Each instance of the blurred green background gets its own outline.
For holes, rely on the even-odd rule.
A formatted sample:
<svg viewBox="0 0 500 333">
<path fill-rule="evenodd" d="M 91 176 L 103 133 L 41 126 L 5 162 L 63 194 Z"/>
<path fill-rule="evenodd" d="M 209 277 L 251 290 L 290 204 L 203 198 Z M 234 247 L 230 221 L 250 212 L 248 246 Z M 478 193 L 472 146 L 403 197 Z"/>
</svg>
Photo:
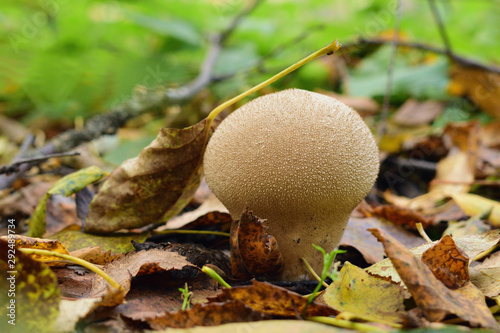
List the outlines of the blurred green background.
<svg viewBox="0 0 500 333">
<path fill-rule="evenodd" d="M 182 85 L 196 76 L 208 46 L 208 36 L 222 30 L 247 2 L 235 0 L 189 0 L 109 1 L 87 0 L 3 0 L 0 9 L 0 106 L 3 113 L 26 124 L 40 117 L 70 121 L 77 116 L 85 117 L 104 112 L 114 105 L 130 98 L 134 86 Z M 286 46 L 282 52 L 264 62 L 264 73 L 254 71 L 211 86 L 212 91 L 218 99 L 228 98 L 317 49 L 326 45 L 336 38 L 342 43 L 354 42 L 358 37 L 373 38 L 393 28 L 396 1 L 368 0 L 351 1 L 329 0 L 267 0 L 260 4 L 250 16 L 245 19 L 230 38 L 216 67 L 217 74 L 243 72 L 278 47 Z M 486 62 L 498 62 L 500 51 L 500 30 L 498 26 L 500 15 L 500 0 L 450 0 L 438 2 L 455 53 Z M 395 71 L 395 87 L 402 87 L 411 94 L 431 94 L 423 97 L 439 97 L 446 84 L 446 66 L 437 61 L 424 70 L 409 68 L 407 59 Z M 427 0 L 408 0 L 404 2 L 401 30 L 408 40 L 443 46 Z M 376 97 L 383 93 L 389 51 L 387 47 L 381 49 L 360 67 L 350 70 L 350 94 Z M 312 62 L 290 79 L 278 84 L 313 90 L 317 88 L 329 89 L 328 74 L 320 63 Z M 439 88 L 424 89 L 433 74 Z M 420 74 L 421 90 L 411 91 Z M 398 83 L 398 75 L 403 76 L 403 82 Z M 303 35 L 299 42 L 292 42 Z"/>
</svg>

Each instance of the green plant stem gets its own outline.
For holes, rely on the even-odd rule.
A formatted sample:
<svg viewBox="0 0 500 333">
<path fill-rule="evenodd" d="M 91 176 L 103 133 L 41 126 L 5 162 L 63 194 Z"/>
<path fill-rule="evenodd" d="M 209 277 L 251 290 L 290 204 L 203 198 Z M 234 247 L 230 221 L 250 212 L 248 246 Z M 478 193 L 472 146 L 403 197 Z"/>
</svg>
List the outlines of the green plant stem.
<svg viewBox="0 0 500 333">
<path fill-rule="evenodd" d="M 123 289 L 117 282 L 106 273 L 99 268 L 93 264 L 82 259 L 73 256 L 55 252 L 45 250 L 37 249 L 19 248 L 18 250 L 26 254 L 35 254 L 45 256 L 54 256 L 62 258 L 71 261 L 88 269 L 94 272 L 99 275 L 109 283 L 113 288 L 118 289 Z"/>
<path fill-rule="evenodd" d="M 214 235 L 230 237 L 230 233 L 214 231 L 196 230 L 186 230 L 177 229 L 173 230 L 169 230 L 157 231 L 153 232 L 154 235 L 173 234 L 190 234 L 209 235 Z"/>
<path fill-rule="evenodd" d="M 231 288 L 231 286 L 217 273 L 212 269 L 206 266 L 202 266 L 202 271 L 208 275 L 213 279 L 217 281 L 218 283 L 224 287 L 229 288 Z"/>
<path fill-rule="evenodd" d="M 190 299 L 193 293 L 191 292 L 189 292 L 189 288 L 187 282 L 186 282 L 184 288 L 179 288 L 179 291 L 181 291 L 183 300 L 183 304 L 182 305 L 181 310 L 184 311 L 187 309 L 189 309 Z"/>
<path fill-rule="evenodd" d="M 383 331 L 376 327 L 370 325 L 359 323 L 349 321 L 330 317 L 318 316 L 312 317 L 307 317 L 306 320 L 317 322 L 338 327 L 346 328 L 364 332 Z"/>
<path fill-rule="evenodd" d="M 322 281 L 321 277 L 316 273 L 305 258 L 301 258 L 303 262 L 306 267 L 306 268 L 312 276 L 326 288 L 329 285 L 324 281 Z"/>
<path fill-rule="evenodd" d="M 225 102 L 214 109 L 210 113 L 207 118 L 207 122 L 206 126 L 207 130 L 206 134 L 206 138 L 208 140 L 209 130 L 213 121 L 219 113 L 229 106 L 237 102 L 247 96 L 255 92 L 276 81 L 309 62 L 321 56 L 326 55 L 332 54 L 338 50 L 341 46 L 336 39 L 331 44 L 313 53 L 305 58 L 294 64 L 277 74 L 265 81 L 259 84 L 237 96 Z"/>
</svg>

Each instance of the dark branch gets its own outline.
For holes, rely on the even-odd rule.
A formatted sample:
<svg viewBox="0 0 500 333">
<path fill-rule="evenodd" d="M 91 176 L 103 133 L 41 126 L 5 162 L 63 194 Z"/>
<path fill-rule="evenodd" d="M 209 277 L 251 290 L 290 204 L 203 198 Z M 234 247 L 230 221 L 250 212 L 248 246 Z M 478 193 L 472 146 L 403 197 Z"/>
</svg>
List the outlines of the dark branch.
<svg viewBox="0 0 500 333">
<path fill-rule="evenodd" d="M 199 75 L 192 81 L 184 86 L 173 89 L 159 88 L 135 94 L 130 100 L 113 108 L 110 112 L 94 117 L 87 121 L 83 130 L 69 130 L 59 135 L 33 154 L 44 155 L 65 152 L 81 144 L 98 138 L 103 135 L 114 133 L 129 120 L 143 113 L 152 112 L 158 113 L 167 106 L 185 103 L 191 99 L 201 90 L 214 81 L 213 68 L 222 48 L 223 44 L 245 16 L 251 13 L 261 0 L 256 0 L 233 19 L 226 29 L 211 39 L 210 48 L 201 67 Z M 10 187 L 17 178 L 32 167 L 36 162 L 20 165 L 17 172 L 8 175 L 0 175 L 0 189 Z"/>
<path fill-rule="evenodd" d="M 68 152 L 66 153 L 51 154 L 37 157 L 36 157 L 19 160 L 9 165 L 0 167 L 0 174 L 7 174 L 7 175 L 11 173 L 18 172 L 21 165 L 28 164 L 29 167 L 36 165 L 47 160 L 51 158 L 56 158 L 81 155 L 79 152 Z"/>
<path fill-rule="evenodd" d="M 480 69 L 491 72 L 500 74 L 500 67 L 492 65 L 487 65 L 475 60 L 453 54 L 452 53 L 451 59 L 458 64 L 467 67 L 472 67 Z M 406 47 L 411 48 L 418 49 L 430 52 L 443 55 L 448 55 L 447 51 L 437 47 L 422 43 L 414 42 L 409 42 L 397 41 L 396 44 L 400 47 Z M 361 38 L 356 42 L 342 45 L 344 50 L 351 48 L 361 48 L 365 46 L 376 45 L 382 45 L 387 44 L 392 42 L 384 39 L 365 39 Z"/>
</svg>

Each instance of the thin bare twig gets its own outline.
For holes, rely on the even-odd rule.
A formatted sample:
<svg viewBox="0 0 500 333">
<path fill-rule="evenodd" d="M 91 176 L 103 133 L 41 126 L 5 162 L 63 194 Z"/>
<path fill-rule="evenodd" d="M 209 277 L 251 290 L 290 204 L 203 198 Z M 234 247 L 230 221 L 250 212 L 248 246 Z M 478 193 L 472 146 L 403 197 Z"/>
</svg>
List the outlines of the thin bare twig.
<svg viewBox="0 0 500 333">
<path fill-rule="evenodd" d="M 82 143 L 90 141 L 107 134 L 113 134 L 130 119 L 147 112 L 161 112 L 166 106 L 185 103 L 191 99 L 202 89 L 214 81 L 213 68 L 222 48 L 223 44 L 245 16 L 253 10 L 261 0 L 255 0 L 238 15 L 232 21 L 221 33 L 211 39 L 210 47 L 201 67 L 199 75 L 192 81 L 184 86 L 172 89 L 160 88 L 147 91 L 140 94 L 136 94 L 128 101 L 115 107 L 108 113 L 94 117 L 86 122 L 84 129 L 80 130 L 70 130 L 61 134 L 36 151 L 30 153 L 34 155 L 44 155 L 64 152 L 72 149 Z M 0 189 L 8 188 L 22 174 L 34 165 L 33 163 L 20 165 L 19 170 L 9 175 L 0 175 Z"/>
<path fill-rule="evenodd" d="M 390 104 L 390 99 L 392 88 L 394 65 L 398 47 L 397 42 L 399 38 L 399 33 L 401 21 L 402 13 L 402 0 L 398 0 L 397 5 L 394 27 L 394 31 L 392 41 L 392 46 L 387 73 L 386 86 L 384 98 L 381 113 L 381 117 L 378 128 L 377 134 L 377 139 L 380 141 L 385 133 L 386 129 L 386 122 Z"/>
<path fill-rule="evenodd" d="M 453 55 L 450 41 L 449 40 L 446 30 L 438 10 L 435 0 L 428 0 L 429 5 L 431 9 L 432 13 L 438 27 L 439 32 L 444 44 L 446 53 L 450 59 L 453 59 Z"/>
<path fill-rule="evenodd" d="M 452 54 L 452 60 L 458 64 L 467 67 L 472 67 L 480 69 L 491 72 L 500 74 L 500 67 L 492 65 L 487 65 L 472 59 Z M 430 52 L 443 55 L 448 55 L 446 51 L 440 48 L 426 44 L 417 42 L 413 42 L 397 41 L 396 44 L 399 47 L 405 47 L 410 48 L 417 49 Z M 360 38 L 356 43 L 343 44 L 343 50 L 349 49 L 353 47 L 360 47 L 360 45 L 383 45 L 389 43 L 389 41 L 382 39 L 366 39 Z"/>
<path fill-rule="evenodd" d="M 19 160 L 9 165 L 0 167 L 0 174 L 8 174 L 16 172 L 19 172 L 19 168 L 23 165 L 27 164 L 30 166 L 36 165 L 47 160 L 52 158 L 56 158 L 72 156 L 77 156 L 81 154 L 78 152 L 69 152 L 65 153 L 60 153 L 52 154 Z"/>
</svg>

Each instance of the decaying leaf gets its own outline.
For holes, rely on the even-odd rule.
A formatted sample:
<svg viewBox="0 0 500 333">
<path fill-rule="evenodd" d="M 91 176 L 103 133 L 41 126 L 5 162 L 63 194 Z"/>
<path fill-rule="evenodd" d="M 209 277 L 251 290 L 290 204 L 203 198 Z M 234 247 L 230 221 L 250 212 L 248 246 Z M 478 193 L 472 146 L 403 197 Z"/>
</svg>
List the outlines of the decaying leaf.
<svg viewBox="0 0 500 333">
<path fill-rule="evenodd" d="M 441 321 L 448 315 L 455 315 L 471 324 L 472 326 L 500 330 L 500 326 L 492 315 L 487 306 L 483 296 L 479 290 L 470 283 L 455 291 L 449 289 L 437 279 L 426 265 L 392 237 L 377 229 L 370 230 L 384 246 L 386 253 L 412 295 L 417 305 L 428 320 L 432 322 L 437 322 Z"/>
<path fill-rule="evenodd" d="M 452 289 L 456 289 L 465 286 L 469 281 L 469 259 L 463 250 L 457 247 L 451 236 L 446 235 L 436 244 L 424 252 L 421 259 L 430 269 L 436 278 L 449 288 Z"/>
<path fill-rule="evenodd" d="M 65 254 L 69 254 L 68 250 L 58 241 L 54 240 L 47 239 L 35 238 L 19 235 L 10 236 L 15 240 L 16 247 L 19 248 L 40 249 Z M 58 257 L 52 256 L 47 256 L 35 254 L 28 255 L 33 259 L 44 262 L 50 266 L 60 266 L 60 263 L 55 263 L 51 261 L 58 261 L 62 260 Z M 0 239 L 8 241 L 8 237 L 3 235 Z"/>
<path fill-rule="evenodd" d="M 164 316 L 148 319 L 147 322 L 153 330 L 161 330 L 169 327 L 176 328 L 188 328 L 196 326 L 212 326 L 236 322 L 248 322 L 262 320 L 262 315 L 256 311 L 242 303 L 229 301 L 222 303 L 198 304 L 185 311 L 180 310 L 172 313 L 165 313 Z"/>
<path fill-rule="evenodd" d="M 1 325 L 2 331 L 21 332 L 53 332 L 52 327 L 59 313 L 60 291 L 58 287 L 57 279 L 48 266 L 29 257 L 15 248 L 14 243 L 0 239 L 0 306 L 3 310 L 3 316 Z"/>
<path fill-rule="evenodd" d="M 466 235 L 459 237 L 452 237 L 457 246 L 463 250 L 469 258 L 469 262 L 475 259 L 478 254 L 487 251 L 500 242 L 500 230 L 492 230 L 482 234 Z M 370 274 L 383 277 L 388 277 L 394 282 L 400 283 L 402 282 L 400 277 L 394 268 L 389 258 L 387 258 L 367 268 L 366 271 Z M 433 242 L 431 243 L 427 243 L 412 249 L 410 251 L 416 258 L 421 258 L 423 253 L 438 242 Z"/>
<path fill-rule="evenodd" d="M 102 251 L 111 251 L 111 255 L 115 255 L 130 252 L 134 250 L 132 241 L 143 242 L 148 238 L 150 234 L 149 232 L 137 233 L 132 232 L 128 233 L 114 233 L 106 235 L 96 235 L 85 233 L 80 231 L 80 227 L 70 226 L 64 230 L 51 236 L 51 239 L 60 241 L 70 252 L 89 247 L 100 247 Z"/>
<path fill-rule="evenodd" d="M 394 205 L 380 205 L 372 209 L 372 213 L 375 215 L 389 220 L 395 224 L 405 226 L 412 228 L 416 228 L 416 223 L 421 223 L 424 228 L 425 228 L 433 224 L 433 219 L 429 217 L 426 217 L 416 211 L 409 208 L 401 207 Z"/>
<path fill-rule="evenodd" d="M 376 240 L 367 229 L 374 228 L 382 229 L 397 239 L 407 247 L 413 248 L 426 243 L 421 237 L 417 236 L 397 225 L 382 219 L 373 218 L 359 218 L 351 217 L 345 231 L 340 243 L 341 246 L 351 246 L 358 250 L 363 256 L 367 263 L 374 264 L 384 259 L 384 254 L 383 247 Z"/>
<path fill-rule="evenodd" d="M 230 241 L 231 247 L 231 267 L 233 278 L 238 279 L 248 279 L 254 277 L 272 277 L 278 275 L 283 270 L 283 258 L 276 240 L 272 235 L 267 234 L 267 227 L 264 225 L 266 220 L 262 220 L 246 209 L 239 220 L 233 222 L 231 229 L 231 237 Z"/>
<path fill-rule="evenodd" d="M 472 283 L 486 296 L 492 298 L 497 298 L 500 294 L 500 252 L 496 252 L 481 263 L 477 265 L 470 267 L 470 278 Z"/>
<path fill-rule="evenodd" d="M 141 283 L 141 280 L 134 284 L 134 288 L 129 293 L 126 298 L 126 302 L 118 306 L 114 309 L 114 313 L 125 316 L 133 320 L 145 321 L 151 318 L 160 317 L 167 312 L 173 312 L 181 309 L 183 302 L 183 298 L 177 287 L 184 283 L 168 288 L 157 288 L 159 287 L 148 283 Z M 190 299 L 191 305 L 206 303 L 208 298 L 216 295 L 219 291 L 219 285 L 213 280 L 207 279 L 199 281 L 189 281 L 188 286 L 189 290 L 192 295 Z"/>
<path fill-rule="evenodd" d="M 108 274 L 128 292 L 130 289 L 130 285 L 132 277 L 148 275 L 155 273 L 176 271 L 178 278 L 188 279 L 196 277 L 200 270 L 192 264 L 183 256 L 175 252 L 165 251 L 163 250 L 153 249 L 148 251 L 143 251 L 133 252 L 121 258 L 106 265 L 103 270 Z M 93 297 L 101 296 L 107 288 L 108 284 L 100 275 L 94 282 L 92 294 Z"/>
<path fill-rule="evenodd" d="M 221 292 L 218 296 L 209 299 L 210 302 L 220 302 L 237 301 L 243 303 L 249 307 L 263 314 L 284 317 L 296 317 L 298 313 L 300 316 L 308 300 L 301 295 L 281 287 L 276 286 L 266 282 L 261 282 L 254 280 L 252 286 L 244 286 L 229 288 L 223 288 Z M 338 314 L 338 311 L 330 307 L 313 302 L 307 308 L 305 316 L 325 316 Z"/>
<path fill-rule="evenodd" d="M 89 247 L 70 252 L 71 256 L 73 256 L 98 265 L 104 265 L 117 259 L 123 255 L 121 254 L 112 254 L 111 250 L 105 251 L 101 250 L 101 246 L 95 247 Z"/>
<path fill-rule="evenodd" d="M 117 230 L 135 228 L 166 220 L 178 214 L 189 201 L 199 185 L 202 172 L 201 162 L 206 143 L 207 131 L 205 119 L 199 123 L 184 129 L 161 129 L 156 139 L 135 158 L 126 161 L 112 173 L 92 201 L 84 228 L 86 232 L 107 233 Z M 216 125 L 212 125 L 211 132 Z"/>
<path fill-rule="evenodd" d="M 360 268 L 347 262 L 346 262 L 340 272 L 340 277 L 326 288 L 323 298 L 327 304 L 339 311 L 363 315 L 364 317 L 391 322 L 401 322 L 405 315 L 404 312 L 402 289 L 399 285 L 387 281 L 370 275 Z"/>
<path fill-rule="evenodd" d="M 455 237 L 463 236 L 473 234 L 480 234 L 485 232 L 491 230 L 491 227 L 485 223 L 482 219 L 481 220 L 477 214 L 466 221 L 448 221 L 448 225 L 447 229 L 443 232 L 443 236 L 446 235 L 451 235 Z"/>
<path fill-rule="evenodd" d="M 195 210 L 181 214 L 169 220 L 166 225 L 155 230 L 158 231 L 185 228 L 189 227 L 190 229 L 202 226 L 209 226 L 211 225 L 231 223 L 232 219 L 227 210 L 219 200 L 212 194 L 208 199 Z"/>
<path fill-rule="evenodd" d="M 28 236 L 33 237 L 42 237 L 45 232 L 45 226 L 46 206 L 47 202 L 53 194 L 68 196 L 79 191 L 88 185 L 99 180 L 107 174 L 106 172 L 92 165 L 91 167 L 85 168 L 63 177 L 53 184 L 39 203 L 35 211 L 31 217 L 29 225 Z"/>
</svg>

